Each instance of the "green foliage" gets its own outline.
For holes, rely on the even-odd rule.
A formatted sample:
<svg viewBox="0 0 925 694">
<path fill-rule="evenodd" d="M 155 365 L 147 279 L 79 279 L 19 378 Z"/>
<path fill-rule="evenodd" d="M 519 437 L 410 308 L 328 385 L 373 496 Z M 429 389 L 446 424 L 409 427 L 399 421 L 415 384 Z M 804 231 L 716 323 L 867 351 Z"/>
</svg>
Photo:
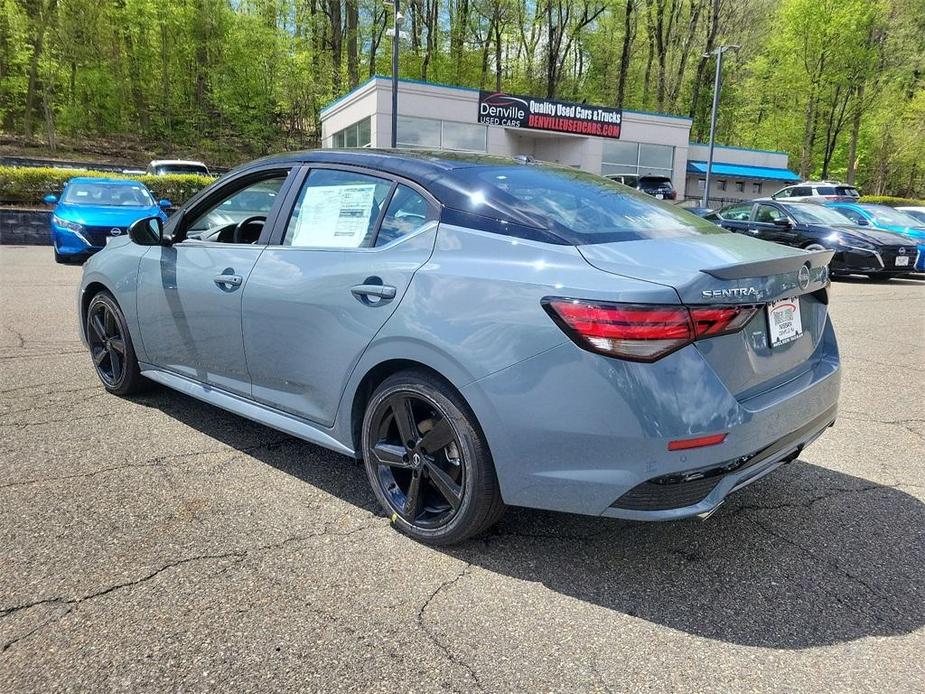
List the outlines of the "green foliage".
<svg viewBox="0 0 925 694">
<path fill-rule="evenodd" d="M 925 200 L 919 199 L 890 196 L 872 195 L 864 195 L 858 200 L 862 203 L 875 204 L 882 204 L 895 207 L 899 206 L 918 207 L 925 207 Z"/>
<path fill-rule="evenodd" d="M 726 54 L 717 137 L 724 144 L 788 151 L 792 166 L 807 178 L 852 177 L 867 192 L 925 196 L 925 17 L 921 0 L 418 0 L 402 4 L 408 38 L 401 43 L 400 72 L 404 77 L 465 86 L 491 88 L 613 105 L 622 84 L 621 107 L 693 117 L 691 140 L 707 138 L 715 59 L 700 57 L 721 44 L 740 44 L 740 50 Z M 58 134 L 75 138 L 131 137 L 164 155 L 175 156 L 178 149 L 213 163 L 233 164 L 269 152 L 317 145 L 320 108 L 370 76 L 389 72 L 391 40 L 383 34 L 393 10 L 381 0 L 0 0 L 0 130 L 52 143 Z"/>
<path fill-rule="evenodd" d="M 60 195 L 66 182 L 72 178 L 82 176 L 128 179 L 142 182 L 157 199 L 167 198 L 176 206 L 181 204 L 215 179 L 209 177 L 193 175 L 173 175 L 155 176 L 149 175 L 133 176 L 107 172 L 30 167 L 12 167 L 0 166 L 0 203 L 40 204 L 45 195 L 50 194 Z"/>
</svg>

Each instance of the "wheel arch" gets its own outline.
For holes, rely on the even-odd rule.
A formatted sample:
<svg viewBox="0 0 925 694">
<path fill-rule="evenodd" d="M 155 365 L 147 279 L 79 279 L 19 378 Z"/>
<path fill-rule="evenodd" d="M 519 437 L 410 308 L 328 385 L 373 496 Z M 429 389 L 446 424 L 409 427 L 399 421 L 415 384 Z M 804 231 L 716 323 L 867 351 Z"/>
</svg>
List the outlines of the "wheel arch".
<svg viewBox="0 0 925 694">
<path fill-rule="evenodd" d="M 97 280 L 93 280 L 86 285 L 82 290 L 80 298 L 80 305 L 79 324 L 82 337 L 85 343 L 87 339 L 86 328 L 86 324 L 87 312 L 92 299 L 98 294 L 103 291 L 113 294 L 109 287 Z"/>
<path fill-rule="evenodd" d="M 350 406 L 347 412 L 349 425 L 348 435 L 357 458 L 362 458 L 361 428 L 367 404 L 378 386 L 395 373 L 406 370 L 415 370 L 427 373 L 442 382 L 453 391 L 467 408 L 475 426 L 484 439 L 484 432 L 477 415 L 457 384 L 435 367 L 418 360 L 406 358 L 390 358 L 379 362 L 367 368 L 350 395 L 349 402 Z"/>
</svg>

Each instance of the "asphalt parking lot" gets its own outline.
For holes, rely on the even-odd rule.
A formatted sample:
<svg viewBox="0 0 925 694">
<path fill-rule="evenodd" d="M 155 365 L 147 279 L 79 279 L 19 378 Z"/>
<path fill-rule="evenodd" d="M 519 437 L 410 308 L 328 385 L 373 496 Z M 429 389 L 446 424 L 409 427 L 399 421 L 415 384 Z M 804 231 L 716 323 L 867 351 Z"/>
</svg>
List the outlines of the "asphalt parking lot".
<svg viewBox="0 0 925 694">
<path fill-rule="evenodd" d="M 844 374 L 840 419 L 801 459 L 739 493 L 706 522 L 642 524 L 512 509 L 488 536 L 445 551 L 419 545 L 394 532 L 379 513 L 362 468 L 350 460 L 162 388 L 128 400 L 109 395 L 100 386 L 77 336 L 73 299 L 81 268 L 54 265 L 50 248 L 1 247 L 0 260 L 0 691 L 254 691 L 341 690 L 412 691 L 923 691 L 925 678 L 925 281 L 837 282 L 830 305 L 841 344 Z"/>
</svg>

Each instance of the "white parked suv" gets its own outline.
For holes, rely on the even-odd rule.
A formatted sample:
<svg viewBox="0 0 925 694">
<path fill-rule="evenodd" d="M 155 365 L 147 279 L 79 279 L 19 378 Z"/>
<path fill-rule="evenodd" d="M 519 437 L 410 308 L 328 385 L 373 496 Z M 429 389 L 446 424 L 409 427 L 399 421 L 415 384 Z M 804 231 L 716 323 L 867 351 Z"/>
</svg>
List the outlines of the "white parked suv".
<svg viewBox="0 0 925 694">
<path fill-rule="evenodd" d="M 205 163 L 197 161 L 183 160 L 152 160 L 149 164 L 146 173 L 150 175 L 189 174 L 207 176 L 211 175 Z"/>
<path fill-rule="evenodd" d="M 805 181 L 800 183 L 783 188 L 772 194 L 772 198 L 778 200 L 821 202 L 839 201 L 844 202 L 854 202 L 860 197 L 860 193 L 856 187 L 836 181 Z"/>
</svg>

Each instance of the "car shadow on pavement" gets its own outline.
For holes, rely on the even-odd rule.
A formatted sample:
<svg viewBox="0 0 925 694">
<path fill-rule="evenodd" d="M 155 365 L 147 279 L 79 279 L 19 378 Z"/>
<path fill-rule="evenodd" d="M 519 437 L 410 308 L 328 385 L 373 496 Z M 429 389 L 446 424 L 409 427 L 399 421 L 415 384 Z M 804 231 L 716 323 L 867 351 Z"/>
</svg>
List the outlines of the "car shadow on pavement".
<svg viewBox="0 0 925 694">
<path fill-rule="evenodd" d="M 662 523 L 642 523 L 513 508 L 483 537 L 440 551 L 488 571 L 542 585 L 555 592 L 610 610 L 705 638 L 742 645 L 786 649 L 812 648 L 868 637 L 909 634 L 925 624 L 925 506 L 907 492 L 797 460 L 734 495 L 709 519 Z M 358 507 L 380 513 L 361 464 L 168 390 L 159 389 L 134 401 L 152 407 L 279 470 Z M 523 609 L 535 609 L 535 600 L 525 602 Z"/>
</svg>

